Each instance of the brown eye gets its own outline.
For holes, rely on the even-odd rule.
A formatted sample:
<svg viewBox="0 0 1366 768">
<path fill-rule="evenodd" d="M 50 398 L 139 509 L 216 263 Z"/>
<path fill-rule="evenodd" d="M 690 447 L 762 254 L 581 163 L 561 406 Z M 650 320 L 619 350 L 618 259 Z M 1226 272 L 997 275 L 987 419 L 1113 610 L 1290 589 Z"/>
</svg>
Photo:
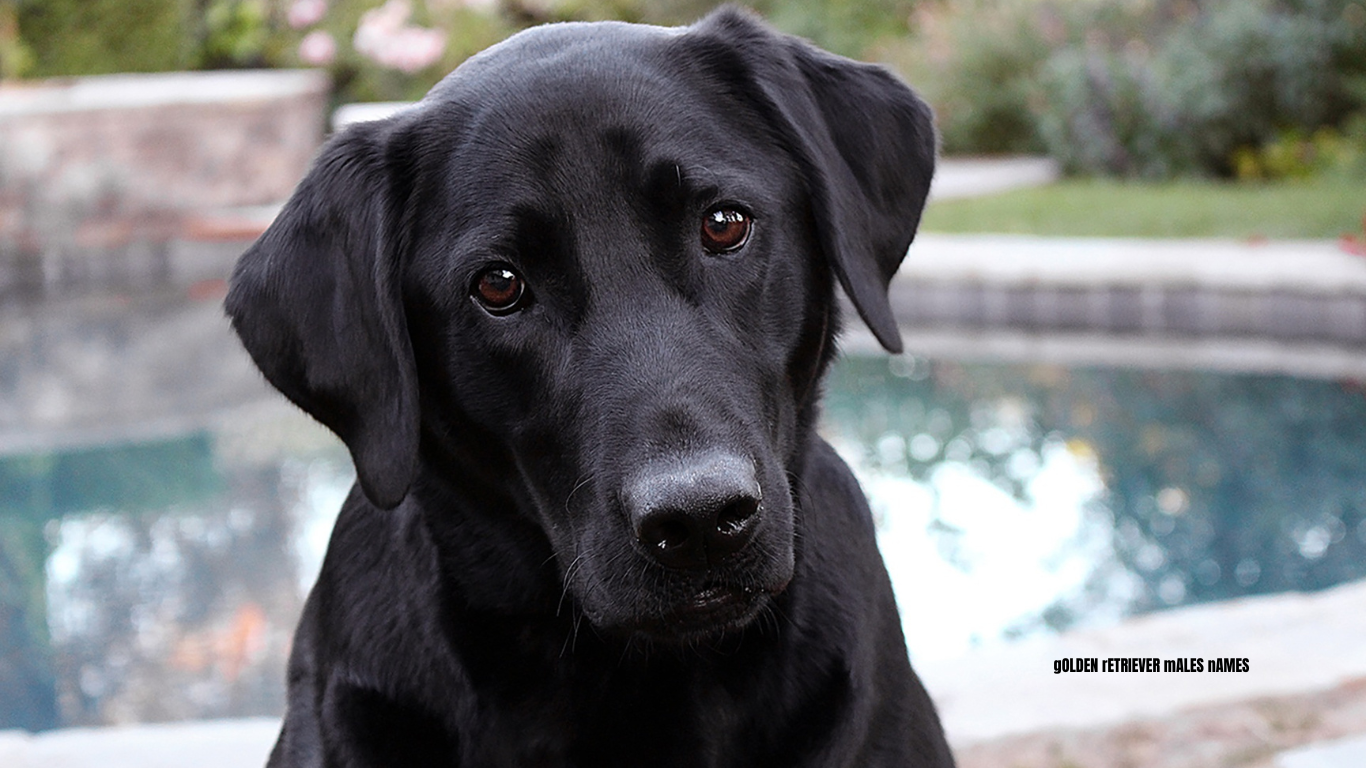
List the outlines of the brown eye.
<svg viewBox="0 0 1366 768">
<path fill-rule="evenodd" d="M 716 254 L 733 252 L 745 244 L 751 231 L 751 218 L 740 210 L 725 207 L 713 209 L 704 215 L 700 232 L 700 239 L 703 246 L 707 251 Z"/>
<path fill-rule="evenodd" d="M 521 276 L 507 266 L 495 266 L 484 271 L 476 279 L 471 289 L 471 296 L 487 311 L 495 315 L 508 314 L 520 308 L 526 293 L 525 284 Z"/>
</svg>

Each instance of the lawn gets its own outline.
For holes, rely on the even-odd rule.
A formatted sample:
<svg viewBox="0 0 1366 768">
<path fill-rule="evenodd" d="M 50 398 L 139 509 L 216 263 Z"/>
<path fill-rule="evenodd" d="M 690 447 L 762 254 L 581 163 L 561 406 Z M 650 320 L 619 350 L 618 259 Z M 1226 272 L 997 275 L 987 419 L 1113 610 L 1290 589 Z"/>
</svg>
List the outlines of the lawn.
<svg viewBox="0 0 1366 768">
<path fill-rule="evenodd" d="M 1195 181 L 1144 183 L 1093 180 L 1066 180 L 1043 187 L 1013 191 L 984 197 L 931 202 L 920 229 L 927 232 L 961 233 L 978 232 L 1033 234 L 1055 236 L 1288 238 L 1335 238 L 1346 232 L 1361 234 L 1366 213 L 1366 182 L 1331 179 L 1248 184 Z"/>
</svg>

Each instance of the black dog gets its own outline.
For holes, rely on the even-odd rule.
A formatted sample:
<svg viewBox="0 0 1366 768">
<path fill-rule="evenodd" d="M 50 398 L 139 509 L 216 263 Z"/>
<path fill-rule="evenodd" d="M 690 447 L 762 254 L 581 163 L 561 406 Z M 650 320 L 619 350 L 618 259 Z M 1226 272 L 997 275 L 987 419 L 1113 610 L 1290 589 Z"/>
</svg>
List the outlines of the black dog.
<svg viewBox="0 0 1366 768">
<path fill-rule="evenodd" d="M 343 438 L 359 473 L 298 630 L 290 669 L 288 714 L 270 766 L 947 766 L 953 763 L 932 704 L 911 669 L 867 505 L 849 470 L 814 432 L 820 378 L 834 353 L 836 278 L 886 348 L 901 347 L 885 291 L 915 232 L 933 171 L 935 147 L 929 109 L 886 71 L 825 53 L 725 10 L 680 30 L 612 23 L 551 25 L 527 31 L 468 61 L 416 106 L 388 120 L 357 125 L 330 141 L 277 220 L 239 261 L 226 304 L 238 335 L 272 384 Z"/>
</svg>

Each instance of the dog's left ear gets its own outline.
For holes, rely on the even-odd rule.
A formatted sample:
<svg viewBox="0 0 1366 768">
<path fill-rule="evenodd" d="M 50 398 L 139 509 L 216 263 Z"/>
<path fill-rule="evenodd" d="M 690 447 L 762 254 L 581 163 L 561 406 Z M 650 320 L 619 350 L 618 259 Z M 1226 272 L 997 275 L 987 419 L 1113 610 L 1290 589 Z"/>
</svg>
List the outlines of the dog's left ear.
<svg viewBox="0 0 1366 768">
<path fill-rule="evenodd" d="M 937 147 L 931 109 L 909 88 L 884 68 L 829 54 L 797 38 L 776 33 L 739 11 L 724 8 L 701 21 L 691 31 L 700 57 L 730 80 L 748 80 L 746 87 L 796 154 L 811 190 L 822 246 L 831 257 L 842 285 L 874 335 L 888 351 L 902 352 L 901 339 L 886 291 L 917 230 L 934 171 Z"/>
<path fill-rule="evenodd" d="M 394 120 L 358 124 L 330 140 L 273 224 L 238 260 L 224 306 L 243 344 L 271 384 L 340 437 L 351 453 L 361 487 L 370 502 L 383 509 L 393 508 L 403 500 L 416 473 L 419 437 L 419 409 L 415 365 L 401 298 L 401 267 L 405 238 L 403 207 L 411 174 L 404 164 L 404 143 L 396 138 L 401 121 Z"/>
</svg>

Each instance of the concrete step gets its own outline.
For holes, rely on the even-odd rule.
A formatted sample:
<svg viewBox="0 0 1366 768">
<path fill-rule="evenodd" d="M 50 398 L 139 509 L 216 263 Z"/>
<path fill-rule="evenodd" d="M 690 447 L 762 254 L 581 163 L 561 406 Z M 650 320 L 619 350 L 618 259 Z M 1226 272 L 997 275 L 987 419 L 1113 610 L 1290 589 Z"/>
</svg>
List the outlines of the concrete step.
<svg viewBox="0 0 1366 768">
<path fill-rule="evenodd" d="M 1366 734 L 1358 736 L 1333 741 L 1307 745 L 1277 755 L 1276 768 L 1366 768 Z"/>
<path fill-rule="evenodd" d="M 924 234 L 917 238 L 891 286 L 890 299 L 909 350 L 920 355 L 1083 364 L 1168 367 L 1208 367 L 1329 377 L 1366 376 L 1366 260 L 1329 241 L 1151 240 Z"/>
<path fill-rule="evenodd" d="M 1042 185 L 1056 180 L 1061 176 L 1058 164 L 1052 158 L 1028 156 L 1008 156 L 1004 157 L 947 157 L 939 159 L 930 194 L 930 200 L 945 200 L 994 194 L 1020 188 Z"/>
</svg>

